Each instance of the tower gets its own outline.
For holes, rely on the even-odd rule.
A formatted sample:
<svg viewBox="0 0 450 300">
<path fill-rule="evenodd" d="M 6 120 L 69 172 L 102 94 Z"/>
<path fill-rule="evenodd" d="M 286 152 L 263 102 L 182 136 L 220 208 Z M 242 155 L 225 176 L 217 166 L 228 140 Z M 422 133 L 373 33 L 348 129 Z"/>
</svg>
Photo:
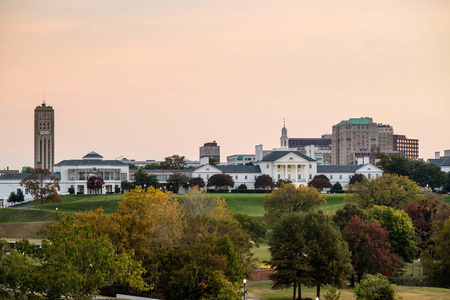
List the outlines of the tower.
<svg viewBox="0 0 450 300">
<path fill-rule="evenodd" d="M 287 130 L 285 126 L 285 120 L 283 123 L 283 127 L 281 131 L 282 131 L 282 136 L 280 138 L 280 148 L 283 149 L 288 149 L 288 141 Z"/>
<path fill-rule="evenodd" d="M 51 106 L 47 106 L 44 100 L 41 106 L 37 106 L 35 109 L 34 120 L 34 168 L 39 168 L 46 169 L 52 172 L 54 164 L 54 111 Z"/>
</svg>

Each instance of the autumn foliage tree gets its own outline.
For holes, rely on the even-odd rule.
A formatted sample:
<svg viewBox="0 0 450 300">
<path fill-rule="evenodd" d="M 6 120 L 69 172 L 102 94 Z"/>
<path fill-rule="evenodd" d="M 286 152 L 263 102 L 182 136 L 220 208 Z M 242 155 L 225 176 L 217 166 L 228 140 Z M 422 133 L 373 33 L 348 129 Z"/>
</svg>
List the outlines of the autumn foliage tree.
<svg viewBox="0 0 450 300">
<path fill-rule="evenodd" d="M 310 187 L 296 187 L 292 184 L 285 184 L 280 188 L 276 189 L 270 194 L 265 196 L 263 204 L 266 212 L 266 216 L 270 223 L 276 222 L 283 214 L 304 211 L 304 212 L 318 207 L 323 204 L 326 204 L 326 200 L 317 189 Z"/>
<path fill-rule="evenodd" d="M 189 187 L 193 188 L 194 187 L 196 186 L 200 188 L 204 188 L 205 187 L 205 183 L 203 179 L 200 177 L 194 177 L 189 180 Z"/>
<path fill-rule="evenodd" d="M 377 178 L 369 181 L 358 182 L 348 186 L 347 194 L 345 198 L 345 202 L 351 202 L 357 204 L 363 208 L 369 208 L 375 205 L 383 205 L 399 209 L 406 207 L 407 203 L 416 199 L 419 189 L 418 185 L 407 177 L 388 174 L 383 174 L 383 176 Z"/>
<path fill-rule="evenodd" d="M 326 175 L 321 174 L 319 175 L 315 175 L 312 180 L 307 185 L 313 187 L 321 191 L 325 188 L 331 188 L 332 186 L 329 179 Z"/>
<path fill-rule="evenodd" d="M 20 185 L 25 187 L 30 193 L 33 197 L 35 202 L 40 203 L 40 209 L 42 211 L 43 203 L 56 202 L 61 202 L 58 193 L 60 189 L 59 183 L 59 179 L 51 175 L 50 171 L 45 169 L 35 169 L 31 174 L 20 181 Z"/>
<path fill-rule="evenodd" d="M 254 185 L 256 189 L 273 189 L 275 185 L 273 181 L 272 177 L 266 174 L 264 174 L 257 177 L 256 177 L 255 181 L 255 185 Z"/>
<path fill-rule="evenodd" d="M 359 173 L 355 174 L 350 178 L 349 184 L 361 183 L 368 180 L 367 179 L 363 174 L 357 174 Z"/>
<path fill-rule="evenodd" d="M 375 274 L 380 273 L 388 277 L 394 276 L 400 266 L 400 260 L 395 254 L 391 252 L 391 245 L 389 242 L 389 232 L 377 222 L 365 223 L 359 216 L 354 216 L 346 226 L 343 231 L 343 236 L 347 243 L 352 254 L 351 259 L 354 269 L 358 277 L 358 283 L 364 274 Z M 352 285 L 354 283 L 352 279 Z"/>
<path fill-rule="evenodd" d="M 214 187 L 218 189 L 225 189 L 229 187 L 232 188 L 234 185 L 234 181 L 230 175 L 226 174 L 214 174 L 208 179 L 207 186 L 208 188 Z"/>
<path fill-rule="evenodd" d="M 101 193 L 101 189 L 102 189 L 104 185 L 104 181 L 101 177 L 91 176 L 87 181 L 87 189 L 91 190 L 89 191 L 94 191 L 95 194 L 100 193 Z"/>
</svg>

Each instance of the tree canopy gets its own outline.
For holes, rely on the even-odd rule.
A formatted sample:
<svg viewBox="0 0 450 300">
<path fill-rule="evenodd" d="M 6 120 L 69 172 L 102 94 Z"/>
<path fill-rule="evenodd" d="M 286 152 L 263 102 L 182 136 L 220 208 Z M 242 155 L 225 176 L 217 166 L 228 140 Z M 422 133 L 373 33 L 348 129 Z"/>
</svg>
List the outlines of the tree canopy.
<svg viewBox="0 0 450 300">
<path fill-rule="evenodd" d="M 346 202 L 350 202 L 358 204 L 361 208 L 369 208 L 375 205 L 383 205 L 401 209 L 406 207 L 407 203 L 414 200 L 419 192 L 419 188 L 416 183 L 411 180 L 407 177 L 389 174 L 382 174 L 384 175 L 373 180 L 362 182 L 358 182 L 352 185 L 349 185 L 345 199 Z"/>
<path fill-rule="evenodd" d="M 302 284 L 311 287 L 326 284 L 331 284 L 337 286 L 343 286 L 346 282 L 346 276 L 350 274 L 352 270 L 350 262 L 350 253 L 347 246 L 340 233 L 334 226 L 330 218 L 325 215 L 322 211 L 308 211 L 310 212 L 289 213 L 282 216 L 279 221 L 273 227 L 273 232 L 272 237 L 269 242 L 271 255 L 271 265 L 275 267 L 276 272 L 271 276 L 273 283 L 272 288 L 276 289 L 281 288 L 285 288 Z"/>
<path fill-rule="evenodd" d="M 313 187 L 321 191 L 325 188 L 331 188 L 332 186 L 329 179 L 326 175 L 320 174 L 319 175 L 315 175 L 312 180 L 307 185 Z"/>
<path fill-rule="evenodd" d="M 171 156 L 165 157 L 163 161 L 159 163 L 147 164 L 144 168 L 144 169 L 157 170 L 157 169 L 162 170 L 175 170 L 186 169 L 187 167 L 187 163 L 185 159 L 185 156 L 173 155 Z"/>
<path fill-rule="evenodd" d="M 343 236 L 349 246 L 351 253 L 351 260 L 355 271 L 358 276 L 358 281 L 362 278 L 363 274 L 375 274 L 380 273 L 386 276 L 391 277 L 397 273 L 397 270 L 400 266 L 400 261 L 395 254 L 391 252 L 391 246 L 389 242 L 389 232 L 377 222 L 365 223 L 362 219 L 355 215 L 345 227 L 343 231 Z"/>
<path fill-rule="evenodd" d="M 187 188 L 188 186 L 188 182 L 189 178 L 187 175 L 180 173 L 175 173 L 171 175 L 170 175 L 167 181 L 167 189 L 175 193 L 178 193 L 179 189 L 182 188 Z"/>
<path fill-rule="evenodd" d="M 61 202 L 58 193 L 60 189 L 59 183 L 59 179 L 51 175 L 50 171 L 43 169 L 36 169 L 29 175 L 20 181 L 20 185 L 25 187 L 30 193 L 33 197 L 35 202 L 40 204 L 40 209 L 42 211 L 43 203 L 56 202 Z"/>
<path fill-rule="evenodd" d="M 192 188 L 196 186 L 200 188 L 204 188 L 206 186 L 204 180 L 200 177 L 194 177 L 189 180 L 189 187 L 191 187 Z"/>
<path fill-rule="evenodd" d="M 218 189 L 225 189 L 229 187 L 231 188 L 234 187 L 234 181 L 232 177 L 230 175 L 220 173 L 222 174 L 215 174 L 211 176 L 208 180 L 207 185 L 207 187 L 214 187 Z"/>
<path fill-rule="evenodd" d="M 89 190 L 93 190 L 96 194 L 97 193 L 100 191 L 101 194 L 101 190 L 104 186 L 104 182 L 102 178 L 101 177 L 91 176 L 87 181 L 87 187 Z"/>
<path fill-rule="evenodd" d="M 368 215 L 379 223 L 381 226 L 386 228 L 389 233 L 389 241 L 391 245 L 391 251 L 406 262 L 413 262 L 411 261 L 417 257 L 417 249 L 415 245 L 416 238 L 414 228 L 411 219 L 404 210 L 396 210 L 391 207 L 381 206 L 375 206 L 367 211 Z"/>
<path fill-rule="evenodd" d="M 266 212 L 266 216 L 269 221 L 273 223 L 283 215 L 282 214 L 303 211 L 308 211 L 318 207 L 323 204 L 326 204 L 326 200 L 317 189 L 310 187 L 305 187 L 301 186 L 297 188 L 292 184 L 285 184 L 280 188 L 276 189 L 270 194 L 265 196 L 263 204 Z"/>
<path fill-rule="evenodd" d="M 133 185 L 136 186 L 147 187 L 147 188 L 152 186 L 152 187 L 156 188 L 157 187 L 159 183 L 157 179 L 156 175 L 146 173 L 144 169 L 140 168 L 135 172 L 134 177 Z"/>
<path fill-rule="evenodd" d="M 266 174 L 265 174 L 258 176 L 255 180 L 255 185 L 254 185 L 256 189 L 273 189 L 275 185 L 275 184 L 273 181 L 272 177 Z"/>
</svg>

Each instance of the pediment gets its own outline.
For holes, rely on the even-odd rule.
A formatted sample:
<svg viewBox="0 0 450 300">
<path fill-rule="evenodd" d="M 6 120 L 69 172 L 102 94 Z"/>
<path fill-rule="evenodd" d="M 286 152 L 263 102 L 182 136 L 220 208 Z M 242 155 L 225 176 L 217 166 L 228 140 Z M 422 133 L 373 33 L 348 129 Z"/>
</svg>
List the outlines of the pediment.
<svg viewBox="0 0 450 300">
<path fill-rule="evenodd" d="M 358 172 L 381 172 L 382 174 L 383 170 L 369 163 L 367 163 L 360 168 L 355 171 Z"/>
<path fill-rule="evenodd" d="M 303 158 L 292 152 L 291 152 L 287 154 L 274 161 L 274 163 L 310 163 L 309 161 Z"/>
<path fill-rule="evenodd" d="M 194 173 L 222 173 L 222 171 L 211 165 L 207 164 L 204 165 L 199 167 L 192 172 Z"/>
</svg>

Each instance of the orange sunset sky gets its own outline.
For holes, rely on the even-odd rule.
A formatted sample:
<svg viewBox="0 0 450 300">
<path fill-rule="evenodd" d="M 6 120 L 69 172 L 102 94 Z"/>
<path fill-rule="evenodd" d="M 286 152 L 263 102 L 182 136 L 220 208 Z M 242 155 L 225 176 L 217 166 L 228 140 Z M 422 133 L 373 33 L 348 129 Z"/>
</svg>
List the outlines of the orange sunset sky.
<svg viewBox="0 0 450 300">
<path fill-rule="evenodd" d="M 290 138 L 315 137 L 331 132 L 332 125 L 352 117 L 373 117 L 374 121 L 392 125 L 396 133 L 420 140 L 420 158 L 432 158 L 435 152 L 450 148 L 450 0 L 362 0 L 228 1 L 193 0 L 135 1 L 96 0 L 92 1 L 1 0 L 0 5 L 0 169 L 33 166 L 33 126 L 34 108 L 42 103 L 44 90 L 47 104 L 53 106 L 56 117 L 55 160 L 79 158 L 93 150 L 110 160 L 122 156 L 135 160 L 160 159 L 173 154 L 185 155 L 188 159 L 198 160 L 198 147 L 215 139 L 221 147 L 222 162 L 227 155 L 253 153 L 255 144 L 263 144 L 265 149 L 278 147 L 284 117 Z"/>
</svg>

